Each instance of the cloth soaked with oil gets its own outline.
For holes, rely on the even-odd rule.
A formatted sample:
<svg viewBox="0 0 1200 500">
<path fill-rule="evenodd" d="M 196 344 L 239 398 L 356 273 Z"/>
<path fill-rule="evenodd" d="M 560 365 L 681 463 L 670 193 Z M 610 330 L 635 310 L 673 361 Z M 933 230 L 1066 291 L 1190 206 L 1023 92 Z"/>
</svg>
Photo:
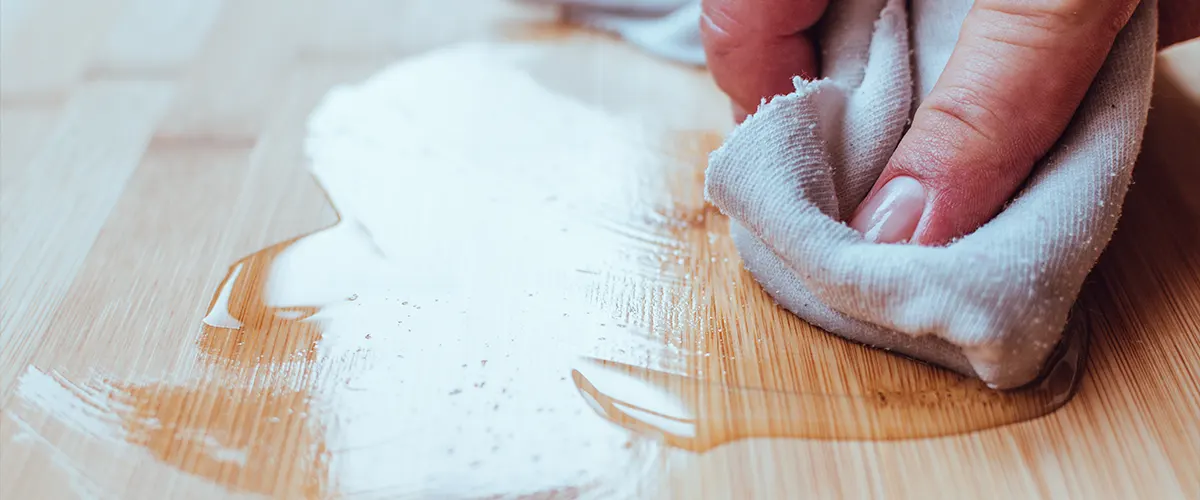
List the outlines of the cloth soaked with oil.
<svg viewBox="0 0 1200 500">
<path fill-rule="evenodd" d="M 706 176 L 706 198 L 732 219 L 731 232 L 746 267 L 780 304 L 813 324 L 850 339 L 913 356 L 981 379 L 994 388 L 1012 388 L 1034 381 L 1062 336 L 1073 304 L 1086 277 L 1113 234 L 1141 144 L 1149 103 L 1157 34 L 1156 1 L 1143 1 L 1121 33 L 1067 130 L 1035 168 L 1025 186 L 1001 213 L 976 231 L 943 247 L 873 244 L 843 223 L 867 194 L 902 137 L 908 119 L 933 86 L 947 63 L 972 0 L 912 0 L 908 8 L 902 0 L 840 0 L 831 3 L 818 31 L 822 56 L 821 81 L 795 80 L 796 92 L 772 99 L 731 133 L 722 147 L 712 154 Z M 659 31 L 684 32 L 683 23 L 670 28 L 660 19 Z"/>
</svg>

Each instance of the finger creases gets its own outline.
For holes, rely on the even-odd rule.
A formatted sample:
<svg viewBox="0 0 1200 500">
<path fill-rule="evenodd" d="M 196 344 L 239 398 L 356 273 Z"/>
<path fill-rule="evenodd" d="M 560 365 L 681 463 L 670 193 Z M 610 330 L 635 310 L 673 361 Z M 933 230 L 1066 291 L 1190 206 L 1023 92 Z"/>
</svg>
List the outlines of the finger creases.
<svg viewBox="0 0 1200 500">
<path fill-rule="evenodd" d="M 871 219 L 863 211 L 873 206 L 872 199 L 889 180 L 900 176 L 915 178 L 924 188 L 929 200 L 909 241 L 921 244 L 942 244 L 973 231 L 996 215 L 1066 128 L 1112 46 L 1116 36 L 1136 6 L 1137 0 L 978 0 L 965 20 L 957 45 L 941 77 L 916 112 L 913 122 L 867 200 L 859 207 L 858 219 Z"/>
<path fill-rule="evenodd" d="M 819 20 L 827 4 L 827 0 L 765 0 L 750 2 L 735 0 L 704 0 L 700 34 L 706 50 L 708 65 L 715 81 L 730 97 L 736 108 L 753 112 L 761 101 L 793 90 L 791 82 L 793 77 L 815 78 L 818 71 L 817 54 L 814 42 L 803 32 Z"/>
</svg>

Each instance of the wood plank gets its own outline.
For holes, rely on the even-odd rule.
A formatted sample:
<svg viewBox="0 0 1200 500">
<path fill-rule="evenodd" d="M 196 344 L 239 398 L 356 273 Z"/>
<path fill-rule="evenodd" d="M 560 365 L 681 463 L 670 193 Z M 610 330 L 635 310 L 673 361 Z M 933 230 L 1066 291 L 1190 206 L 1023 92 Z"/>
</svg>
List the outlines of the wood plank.
<svg viewBox="0 0 1200 500">
<path fill-rule="evenodd" d="M 281 94 L 279 90 L 295 55 L 297 44 L 310 24 L 312 1 L 276 0 L 245 0 L 223 3 L 202 48 L 180 78 L 179 97 L 158 129 L 158 135 L 166 137 L 208 137 L 216 140 L 253 141 L 263 129 Z M 280 14 L 287 12 L 287 22 L 279 22 Z"/>
<path fill-rule="evenodd" d="M 394 58 L 415 54 L 454 42 L 494 38 L 507 28 L 533 22 L 554 20 L 554 12 L 519 2 L 463 0 L 445 0 L 441 2 L 398 2 L 386 0 L 355 0 L 351 1 L 323 0 L 313 4 L 315 22 L 311 24 L 300 41 L 299 54 L 300 58 L 355 58 L 365 54 L 390 55 Z M 454 12 L 455 16 L 446 16 L 445 12 Z"/>
<path fill-rule="evenodd" d="M 44 109 L 7 109 L 0 107 L 0 186 L 16 181 L 28 164 L 41 149 L 60 118 L 59 110 L 54 108 Z M 6 214 L 0 212 L 0 221 L 4 220 Z"/>
<path fill-rule="evenodd" d="M 121 386 L 132 398 L 169 398 L 196 411 L 209 407 L 231 382 L 237 387 L 271 383 L 271 373 L 247 374 L 203 362 L 196 357 L 196 337 L 210 294 L 226 273 L 226 264 L 262 246 L 328 225 L 334 218 L 325 198 L 304 168 L 300 145 L 304 134 L 304 117 L 331 85 L 361 77 L 375 65 L 357 62 L 298 68 L 285 78 L 287 89 L 258 142 L 243 144 L 155 138 L 77 273 L 63 301 L 72 305 L 49 319 L 42 341 L 24 367 L 57 366 L 50 374 L 22 372 L 25 383 L 53 382 L 78 367 L 88 373 L 104 373 L 111 380 L 160 380 L 158 384 Z M 245 492 L 301 493 L 308 485 L 303 463 L 263 469 L 253 463 L 273 464 L 298 435 L 288 430 L 267 447 L 256 446 L 249 467 L 237 467 L 218 460 L 204 461 L 204 439 L 180 448 L 168 434 L 157 437 L 132 421 L 127 430 L 116 429 L 89 435 L 88 420 L 61 419 L 38 404 L 19 398 L 20 402 L 8 405 L 0 424 L 8 428 L 4 471 L 45 469 L 70 480 L 49 484 L 37 476 L 7 483 L 21 497 L 65 489 L 73 496 L 90 492 L 101 497 L 119 489 L 134 497 L 153 497 L 150 487 L 124 490 L 151 469 L 211 466 L 200 481 L 185 481 L 181 494 L 201 496 L 214 490 L 212 481 Z M 218 424 L 201 419 L 178 424 L 195 432 L 246 445 L 253 436 L 238 434 L 238 421 L 279 417 L 260 406 L 246 405 L 238 418 Z M 152 250 L 129 242 L 155 240 Z M 157 418 L 168 418 L 153 407 L 145 409 Z M 116 390 L 104 385 L 76 390 Z M 173 475 L 158 473 L 155 481 L 171 479 Z M 173 304 L 193 304 L 188 310 Z M 281 401 L 280 411 L 292 409 Z"/>
<path fill-rule="evenodd" d="M 93 77 L 116 74 L 178 74 L 200 53 L 223 6 L 222 0 L 131 0 L 107 34 L 92 64 L 89 74 Z"/>
<path fill-rule="evenodd" d="M 14 15 L 12 20 L 6 20 L 4 42 L 0 47 L 0 96 L 4 102 L 28 99 L 42 100 L 55 99 L 66 101 L 72 88 L 80 78 L 121 9 L 125 0 L 101 0 L 85 2 L 70 0 L 46 0 L 30 6 L 19 1 L 12 7 L 7 7 Z"/>
<path fill-rule="evenodd" d="M 13 165 L 0 189 L 0 213 L 4 213 L 4 237 L 0 239 L 0 299 L 5 305 L 0 321 L 0 345 L 6 346 L 0 353 L 0 396 L 7 398 L 15 375 L 22 369 L 33 349 L 40 343 L 49 318 L 56 311 L 108 215 L 117 202 L 149 141 L 154 127 L 172 96 L 171 84 L 151 82 L 92 83 L 79 90 L 65 108 L 57 126 L 34 157 L 25 165 Z"/>
<path fill-rule="evenodd" d="M 729 128 L 726 102 L 704 73 L 664 62 L 608 37 L 545 24 L 554 11 L 506 2 L 263 0 L 35 4 L 3 2 L 4 68 L 25 72 L 4 82 L 0 120 L 0 498 L 117 497 L 121 498 L 599 496 L 652 498 L 845 497 L 954 498 L 1200 498 L 1200 377 L 1191 367 L 1200 356 L 1200 180 L 1195 138 L 1200 132 L 1200 41 L 1163 54 L 1146 144 L 1121 228 L 1080 298 L 1081 324 L 1093 338 L 1082 384 L 1073 400 L 1047 416 L 1029 419 L 1032 397 L 997 397 L 952 374 L 834 338 L 779 310 L 741 269 L 721 217 L 706 206 L 700 192 L 705 155 Z M 359 116 L 394 120 L 364 136 L 372 120 L 343 120 L 344 142 L 315 166 L 339 213 L 307 171 L 308 116 L 335 85 L 360 82 L 396 59 L 426 62 L 425 71 L 396 83 L 412 93 L 382 94 Z M 427 51 L 469 39 L 498 50 L 506 39 L 522 40 L 515 66 L 535 83 L 513 76 L 503 56 L 443 60 Z M 69 27 L 60 41 L 39 30 Z M 56 56 L 39 62 L 34 45 Z"/>
</svg>

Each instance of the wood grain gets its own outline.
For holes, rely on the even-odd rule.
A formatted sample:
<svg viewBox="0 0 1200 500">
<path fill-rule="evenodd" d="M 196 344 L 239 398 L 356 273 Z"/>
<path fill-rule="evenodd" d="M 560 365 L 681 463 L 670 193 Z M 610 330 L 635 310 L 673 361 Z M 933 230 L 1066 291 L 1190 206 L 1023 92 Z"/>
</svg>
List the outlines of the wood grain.
<svg viewBox="0 0 1200 500">
<path fill-rule="evenodd" d="M 740 268 L 720 216 L 704 205 L 699 189 L 704 156 L 729 128 L 727 103 L 703 72 L 654 59 L 612 38 L 556 25 L 554 10 L 505 1 L 143 0 L 3 2 L 0 126 L 0 498 L 423 497 L 600 497 L 1200 498 L 1200 198 L 1200 41 L 1172 48 L 1160 56 L 1155 100 L 1144 150 L 1118 234 L 1084 289 L 1077 309 L 1092 346 L 1076 398 L 1046 417 L 993 427 L 1027 418 L 1020 401 L 980 392 L 954 374 L 831 337 L 778 309 Z M 431 279 L 392 295 L 349 288 L 331 327 L 296 319 L 319 311 L 274 306 L 267 292 L 283 256 L 349 274 L 372 254 L 345 262 L 306 251 L 349 226 L 341 192 L 315 183 L 305 153 L 309 116 L 332 87 L 359 83 L 388 65 L 465 41 L 524 47 L 530 56 L 515 65 L 542 87 L 540 117 L 576 120 L 573 130 L 543 129 L 517 119 L 491 131 L 498 140 L 465 147 L 452 133 L 428 139 L 430 150 L 496 156 L 486 144 L 520 143 L 510 164 L 525 180 L 496 177 L 491 183 L 546 195 L 545 206 L 480 197 L 460 213 L 437 209 L 437 202 L 485 188 L 444 182 L 394 189 L 413 201 L 408 215 L 365 222 L 388 252 L 415 256 L 388 269 Z M 479 226 L 453 242 L 389 247 L 385 228 L 442 235 L 449 223 Z M 539 223 L 556 229 L 562 210 L 576 214 L 544 248 L 578 248 L 576 255 L 539 254 Z M 497 102 L 489 117 L 521 116 L 520 103 Z M 336 322 L 381 317 L 389 326 L 337 326 Z M 242 328 L 214 327 L 213 310 L 226 312 Z M 645 126 L 645 135 L 620 135 L 629 117 Z M 568 175 L 556 173 L 570 153 L 582 158 Z M 442 103 L 450 116 L 469 116 L 471 110 Z M 517 130 L 542 130 L 544 137 L 505 136 Z M 557 266 L 577 265 L 586 272 L 562 274 Z"/>
</svg>

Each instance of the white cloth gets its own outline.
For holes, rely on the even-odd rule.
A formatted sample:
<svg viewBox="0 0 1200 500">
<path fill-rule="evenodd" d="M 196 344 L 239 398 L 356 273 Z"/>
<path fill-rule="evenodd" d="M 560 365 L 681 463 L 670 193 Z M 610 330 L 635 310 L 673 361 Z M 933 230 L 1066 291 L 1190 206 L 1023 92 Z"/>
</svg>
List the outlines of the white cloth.
<svg viewBox="0 0 1200 500">
<path fill-rule="evenodd" d="M 1140 147 L 1150 99 L 1157 26 L 1156 0 L 1144 0 L 1120 36 L 1068 129 L 1035 169 L 1025 187 L 999 215 L 977 231 L 944 247 L 872 244 L 842 222 L 864 198 L 898 144 L 911 113 L 932 88 L 950 55 L 972 0 L 912 0 L 910 13 L 902 0 L 836 0 L 821 21 L 822 80 L 795 80 L 797 92 L 774 99 L 732 132 L 723 146 L 712 154 L 706 176 L 706 197 L 732 220 L 731 231 L 746 267 L 780 304 L 815 325 L 847 338 L 912 356 L 978 377 L 995 388 L 1013 388 L 1033 381 L 1062 337 L 1069 313 L 1084 280 L 1113 234 Z M 596 3 L 621 4 L 625 12 L 638 12 L 639 0 L 557 0 L 571 2 L 607 21 L 590 23 L 617 32 L 657 54 L 679 53 L 682 42 L 694 43 L 693 50 L 701 55 L 697 17 L 682 19 L 682 12 L 696 17 L 698 3 L 675 6 L 668 0 L 655 1 L 646 31 L 693 35 L 668 37 L 665 45 L 616 19 L 627 19 L 612 9 L 596 9 Z"/>
<path fill-rule="evenodd" d="M 945 66 L 970 0 L 914 0 L 911 15 L 901 0 L 832 1 L 826 40 L 822 40 L 825 80 L 796 82 L 797 92 L 775 99 L 742 124 L 712 156 L 706 176 L 706 195 L 733 220 L 732 234 L 748 269 L 783 306 L 824 329 L 861 342 L 897 351 L 976 376 L 995 388 L 1013 388 L 1033 381 L 1063 334 L 1068 315 L 1083 282 L 1114 232 L 1139 150 L 1149 105 L 1156 37 L 1156 1 L 1143 2 L 1121 34 L 1068 129 L 1037 166 L 1025 187 L 997 217 L 976 231 L 944 247 L 872 244 L 842 222 L 865 196 L 901 138 L 907 119 Z"/>
<path fill-rule="evenodd" d="M 562 5 L 566 20 L 616 34 L 647 51 L 661 57 L 692 65 L 704 65 L 705 56 L 699 33 L 700 2 L 692 0 L 522 0 L 528 3 L 541 3 Z"/>
</svg>

